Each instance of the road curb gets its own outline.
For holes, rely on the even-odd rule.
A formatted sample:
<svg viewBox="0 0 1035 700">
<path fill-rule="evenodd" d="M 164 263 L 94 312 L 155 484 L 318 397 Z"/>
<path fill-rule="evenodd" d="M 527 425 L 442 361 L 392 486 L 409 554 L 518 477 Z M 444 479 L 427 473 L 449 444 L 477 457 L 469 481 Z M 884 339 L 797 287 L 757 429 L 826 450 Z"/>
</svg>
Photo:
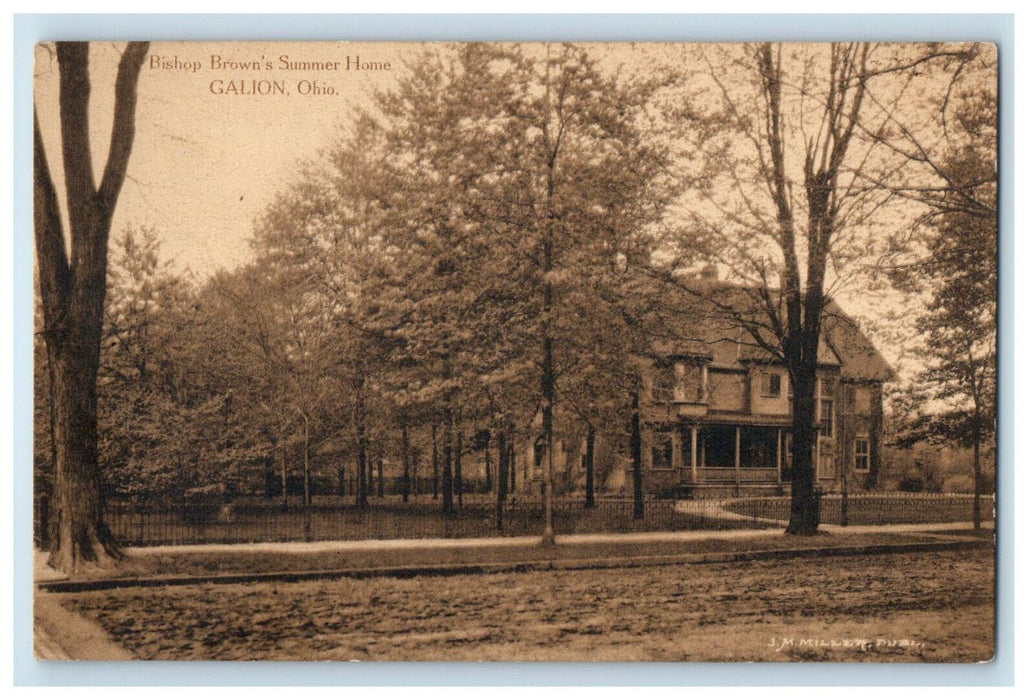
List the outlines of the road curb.
<svg viewBox="0 0 1035 700">
<path fill-rule="evenodd" d="M 817 557 L 869 555 L 978 548 L 992 545 L 987 540 L 948 537 L 935 541 L 810 547 L 734 552 L 717 552 L 690 554 L 631 556 L 610 558 L 536 560 L 455 564 L 413 565 L 324 570 L 229 574 L 216 574 L 80 580 L 56 580 L 36 583 L 38 590 L 55 593 L 69 593 L 127 588 L 271 582 L 296 582 L 342 578 L 362 579 L 383 577 L 394 578 L 411 578 L 421 576 L 446 576 L 541 571 L 570 571 L 667 565 L 697 565 Z"/>
</svg>

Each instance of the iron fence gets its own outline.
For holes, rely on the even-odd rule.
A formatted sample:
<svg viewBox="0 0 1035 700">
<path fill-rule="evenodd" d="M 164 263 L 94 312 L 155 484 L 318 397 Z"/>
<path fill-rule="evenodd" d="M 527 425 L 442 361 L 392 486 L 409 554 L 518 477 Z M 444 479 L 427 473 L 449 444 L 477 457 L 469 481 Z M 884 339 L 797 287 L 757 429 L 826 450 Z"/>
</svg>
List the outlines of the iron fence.
<svg viewBox="0 0 1035 700">
<path fill-rule="evenodd" d="M 106 522 L 119 542 L 128 546 L 223 543 L 341 540 L 454 538 L 534 535 L 543 532 L 543 501 L 533 498 L 508 498 L 502 512 L 502 523 L 498 523 L 496 505 L 490 494 L 468 494 L 449 516 L 442 513 L 441 501 L 422 496 L 405 503 L 398 497 L 374 499 L 363 509 L 338 498 L 319 498 L 306 510 L 296 498 L 285 506 L 263 498 L 241 499 L 232 503 L 111 503 L 106 510 Z M 557 534 L 620 532 L 778 528 L 785 525 L 790 513 L 790 497 L 770 496 L 692 500 L 646 499 L 642 519 L 633 518 L 633 501 L 627 497 L 598 497 L 595 507 L 586 507 L 583 498 L 560 498 L 554 504 L 554 527 Z M 851 525 L 970 522 L 973 510 L 973 495 L 965 494 L 850 494 L 846 504 L 838 494 L 822 496 L 821 524 L 841 524 L 843 513 Z M 47 507 L 37 502 L 34 535 L 37 546 L 45 546 L 46 533 L 41 523 Z M 981 497 L 981 520 L 991 524 L 995 516 L 994 496 Z"/>
<path fill-rule="evenodd" d="M 454 514 L 443 514 L 441 502 L 428 499 L 404 503 L 399 499 L 374 499 L 364 509 L 348 503 L 315 503 L 307 509 L 294 501 L 288 506 L 241 504 L 218 506 L 187 504 L 143 507 L 132 504 L 111 504 L 106 511 L 107 523 L 118 540 L 129 547 L 180 544 L 342 540 L 455 538 L 534 535 L 543 532 L 543 504 L 537 500 L 508 500 L 502 511 L 502 528 L 498 525 L 496 505 L 489 499 L 466 499 L 463 505 L 456 505 Z M 628 499 L 603 499 L 589 509 L 581 499 L 560 499 L 554 504 L 554 529 L 557 534 L 604 532 L 664 531 L 742 527 L 751 525 L 722 518 L 718 508 L 712 513 L 701 510 L 686 512 L 677 508 L 678 502 L 669 500 L 646 500 L 642 519 L 633 518 L 633 502 Z"/>
</svg>

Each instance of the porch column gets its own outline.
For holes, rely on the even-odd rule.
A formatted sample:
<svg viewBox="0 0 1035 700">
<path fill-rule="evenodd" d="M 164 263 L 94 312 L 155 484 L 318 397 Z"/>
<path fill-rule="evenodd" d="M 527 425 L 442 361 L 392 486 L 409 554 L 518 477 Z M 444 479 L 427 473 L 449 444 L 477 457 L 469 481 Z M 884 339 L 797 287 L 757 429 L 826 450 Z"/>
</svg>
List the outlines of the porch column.
<svg viewBox="0 0 1035 700">
<path fill-rule="evenodd" d="M 776 431 L 777 441 L 776 461 L 777 479 L 779 482 L 782 469 L 782 428 L 777 427 Z"/>
<path fill-rule="evenodd" d="M 735 428 L 735 458 L 734 462 L 735 480 L 737 490 L 737 494 L 739 497 L 740 475 L 740 455 L 741 433 L 740 425 Z"/>
<path fill-rule="evenodd" d="M 691 431 L 691 479 L 693 483 L 697 483 L 697 457 L 698 435 L 698 431 L 699 429 L 697 425 L 693 425 Z"/>
</svg>

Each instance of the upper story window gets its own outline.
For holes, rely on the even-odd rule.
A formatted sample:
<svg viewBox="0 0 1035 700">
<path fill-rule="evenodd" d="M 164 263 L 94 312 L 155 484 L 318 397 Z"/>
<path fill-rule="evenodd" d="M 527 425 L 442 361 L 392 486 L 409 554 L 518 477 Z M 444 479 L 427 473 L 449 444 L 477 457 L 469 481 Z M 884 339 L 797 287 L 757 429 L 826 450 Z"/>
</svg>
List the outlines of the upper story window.
<svg viewBox="0 0 1035 700">
<path fill-rule="evenodd" d="M 782 393 L 782 376 L 778 373 L 768 373 L 765 377 L 763 385 L 763 396 L 774 398 L 780 397 Z"/>
<path fill-rule="evenodd" d="M 834 423 L 833 412 L 833 399 L 821 399 L 819 408 L 820 410 L 820 435 L 823 437 L 833 437 L 833 427 Z"/>
<path fill-rule="evenodd" d="M 706 400 L 708 393 L 708 373 L 707 364 L 697 361 L 684 364 L 684 371 L 679 381 L 681 385 L 683 400 L 693 402 Z"/>
<path fill-rule="evenodd" d="M 674 367 L 671 365 L 663 365 L 655 368 L 653 376 L 652 387 L 652 400 L 656 403 L 670 403 L 674 401 L 674 392 L 676 380 Z"/>
<path fill-rule="evenodd" d="M 868 435 L 860 435 L 855 439 L 854 460 L 855 470 L 861 472 L 868 472 L 870 469 L 870 440 Z"/>
<path fill-rule="evenodd" d="M 545 442 L 541 437 L 536 440 L 534 447 L 534 453 L 533 457 L 534 463 L 534 468 L 537 470 L 541 470 L 543 466 L 546 454 Z"/>
<path fill-rule="evenodd" d="M 817 404 L 818 416 L 820 428 L 820 436 L 829 438 L 834 436 L 834 383 L 832 379 L 820 378 L 817 383 L 819 398 Z"/>
</svg>

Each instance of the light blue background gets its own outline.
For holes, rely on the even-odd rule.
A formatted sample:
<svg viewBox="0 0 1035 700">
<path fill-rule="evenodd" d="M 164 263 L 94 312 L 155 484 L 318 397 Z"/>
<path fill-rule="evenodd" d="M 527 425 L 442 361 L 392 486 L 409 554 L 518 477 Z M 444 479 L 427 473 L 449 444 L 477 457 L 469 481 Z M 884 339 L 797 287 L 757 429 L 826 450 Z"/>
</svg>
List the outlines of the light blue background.
<svg viewBox="0 0 1035 700">
<path fill-rule="evenodd" d="M 800 685 L 1012 685 L 1014 676 L 1014 446 L 1014 266 L 1014 24 L 1012 15 L 845 15 L 366 15 L 16 15 L 14 23 L 14 306 L 14 534 L 14 679 L 16 685 Z M 745 664 L 396 663 L 156 662 L 37 662 L 32 658 L 31 553 L 32 312 L 31 143 L 32 71 L 34 42 L 56 40 L 213 40 L 236 39 L 297 40 L 548 40 L 653 41 L 798 40 L 993 41 L 999 45 L 1001 65 L 1001 174 L 1000 313 L 999 562 L 997 588 L 997 658 L 993 663 L 965 665 Z"/>
</svg>

